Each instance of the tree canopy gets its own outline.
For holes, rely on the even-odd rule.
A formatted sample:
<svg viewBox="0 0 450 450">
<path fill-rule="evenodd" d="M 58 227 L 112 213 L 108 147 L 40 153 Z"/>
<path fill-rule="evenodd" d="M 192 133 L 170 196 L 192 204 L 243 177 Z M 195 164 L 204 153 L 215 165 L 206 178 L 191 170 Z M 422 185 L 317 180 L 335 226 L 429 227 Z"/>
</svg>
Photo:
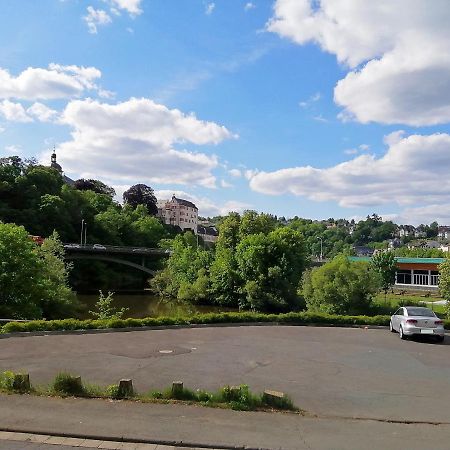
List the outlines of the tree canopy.
<svg viewBox="0 0 450 450">
<path fill-rule="evenodd" d="M 157 200 L 155 196 L 152 188 L 144 184 L 137 184 L 130 187 L 123 195 L 123 199 L 125 204 L 135 208 L 139 205 L 144 205 L 150 215 L 156 215 L 158 211 L 157 206 Z"/>
</svg>

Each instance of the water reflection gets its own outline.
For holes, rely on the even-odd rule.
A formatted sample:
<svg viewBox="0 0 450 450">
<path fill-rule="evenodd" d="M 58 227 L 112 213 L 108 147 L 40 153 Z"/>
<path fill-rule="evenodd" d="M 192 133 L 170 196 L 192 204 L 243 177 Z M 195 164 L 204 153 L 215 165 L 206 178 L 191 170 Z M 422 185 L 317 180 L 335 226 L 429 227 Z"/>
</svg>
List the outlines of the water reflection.
<svg viewBox="0 0 450 450">
<path fill-rule="evenodd" d="M 169 316 L 192 315 L 198 313 L 217 312 L 236 311 L 236 309 L 230 308 L 211 306 L 196 305 L 171 299 L 165 299 L 149 294 L 114 294 L 114 299 L 113 306 L 119 309 L 124 307 L 129 309 L 123 317 L 139 318 L 165 316 Z M 98 295 L 88 295 L 78 294 L 77 297 L 81 305 L 81 309 L 78 314 L 78 318 L 83 319 L 88 319 L 93 317 L 89 314 L 89 310 L 95 310 L 95 304 L 98 300 Z"/>
</svg>

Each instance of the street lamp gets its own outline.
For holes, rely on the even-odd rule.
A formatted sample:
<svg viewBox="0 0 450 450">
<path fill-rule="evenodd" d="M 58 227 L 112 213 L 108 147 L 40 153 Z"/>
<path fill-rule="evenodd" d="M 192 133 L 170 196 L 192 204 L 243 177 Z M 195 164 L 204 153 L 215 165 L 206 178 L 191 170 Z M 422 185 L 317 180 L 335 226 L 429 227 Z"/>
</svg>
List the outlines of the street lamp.
<svg viewBox="0 0 450 450">
<path fill-rule="evenodd" d="M 83 245 L 83 240 L 84 228 L 85 222 L 83 218 L 81 221 L 81 226 L 80 241 L 80 245 Z"/>
<path fill-rule="evenodd" d="M 323 257 L 323 238 L 319 237 L 316 238 L 320 240 L 320 261 L 322 261 Z"/>
</svg>

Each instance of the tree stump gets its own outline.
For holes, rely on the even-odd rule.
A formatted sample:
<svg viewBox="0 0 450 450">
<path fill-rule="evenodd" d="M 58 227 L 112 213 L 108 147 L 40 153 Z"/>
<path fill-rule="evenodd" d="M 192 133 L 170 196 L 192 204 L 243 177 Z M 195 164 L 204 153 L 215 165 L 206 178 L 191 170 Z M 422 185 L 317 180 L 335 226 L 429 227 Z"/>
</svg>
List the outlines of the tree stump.
<svg viewBox="0 0 450 450">
<path fill-rule="evenodd" d="M 285 394 L 282 392 L 275 391 L 271 390 L 265 390 L 263 393 L 263 400 L 267 405 L 275 407 L 279 407 L 283 402 L 285 399 Z"/>
<path fill-rule="evenodd" d="M 122 379 L 119 381 L 119 385 L 118 394 L 120 398 L 124 398 L 131 397 L 134 395 L 134 391 L 132 381 L 131 379 Z"/>
<path fill-rule="evenodd" d="M 183 382 L 181 381 L 174 381 L 172 384 L 172 395 L 174 398 L 178 398 L 182 395 L 184 387 L 183 386 Z"/>
</svg>

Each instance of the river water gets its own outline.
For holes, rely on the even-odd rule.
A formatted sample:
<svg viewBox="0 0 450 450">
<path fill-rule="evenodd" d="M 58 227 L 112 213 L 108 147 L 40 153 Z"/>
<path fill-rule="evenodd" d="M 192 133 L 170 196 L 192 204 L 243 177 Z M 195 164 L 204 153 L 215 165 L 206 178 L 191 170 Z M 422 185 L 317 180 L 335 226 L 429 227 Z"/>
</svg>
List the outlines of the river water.
<svg viewBox="0 0 450 450">
<path fill-rule="evenodd" d="M 124 307 L 128 309 L 123 317 L 126 318 L 140 318 L 149 317 L 168 316 L 191 315 L 196 313 L 217 312 L 236 311 L 236 309 L 213 306 L 196 305 L 171 299 L 162 299 L 149 293 L 133 294 L 122 294 L 118 293 L 113 295 L 113 306 L 119 309 Z M 92 295 L 78 294 L 77 297 L 81 305 L 81 310 L 77 316 L 81 319 L 88 319 L 94 317 L 88 312 L 95 309 L 95 304 L 98 300 L 98 294 Z"/>
</svg>

